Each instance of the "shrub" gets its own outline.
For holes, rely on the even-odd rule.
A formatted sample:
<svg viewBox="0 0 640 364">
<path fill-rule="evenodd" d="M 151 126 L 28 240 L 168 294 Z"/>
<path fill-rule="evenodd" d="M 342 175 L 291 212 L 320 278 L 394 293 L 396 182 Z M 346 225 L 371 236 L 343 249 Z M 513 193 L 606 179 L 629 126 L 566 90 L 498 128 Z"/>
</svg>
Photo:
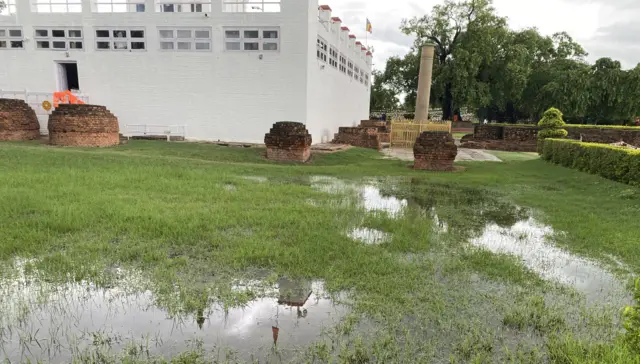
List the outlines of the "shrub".
<svg viewBox="0 0 640 364">
<path fill-rule="evenodd" d="M 632 348 L 635 352 L 640 353 L 640 278 L 635 281 L 634 298 L 634 305 L 626 307 L 623 313 L 624 322 L 624 326 L 626 330 L 625 339 L 630 348 Z"/>
<path fill-rule="evenodd" d="M 563 138 L 567 136 L 568 132 L 564 129 L 542 129 L 537 134 L 539 139 L 556 138 Z"/>
<path fill-rule="evenodd" d="M 563 166 L 598 175 L 616 181 L 640 186 L 640 150 L 636 150 L 622 147 L 611 146 L 606 144 L 586 143 L 573 140 L 548 138 L 542 141 L 542 158 L 546 160 Z"/>
<path fill-rule="evenodd" d="M 542 118 L 537 125 L 541 128 L 537 135 L 539 141 L 538 144 L 538 153 L 542 155 L 543 140 L 549 138 L 563 138 L 567 136 L 568 132 L 561 128 L 566 125 L 562 118 L 563 116 L 562 112 L 556 108 L 553 107 L 545 111 Z"/>
</svg>

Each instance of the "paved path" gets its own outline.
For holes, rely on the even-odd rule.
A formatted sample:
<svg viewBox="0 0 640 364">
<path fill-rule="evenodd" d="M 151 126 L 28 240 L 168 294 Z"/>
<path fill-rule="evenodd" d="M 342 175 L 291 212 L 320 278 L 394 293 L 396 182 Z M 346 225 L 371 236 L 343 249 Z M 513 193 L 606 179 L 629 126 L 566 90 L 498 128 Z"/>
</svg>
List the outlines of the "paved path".
<svg viewBox="0 0 640 364">
<path fill-rule="evenodd" d="M 483 150 L 460 148 L 458 148 L 458 153 L 456 157 L 456 161 L 479 161 L 502 162 L 498 157 Z M 389 148 L 382 151 L 389 158 L 395 158 L 408 161 L 414 161 L 413 152 L 411 149 Z"/>
</svg>

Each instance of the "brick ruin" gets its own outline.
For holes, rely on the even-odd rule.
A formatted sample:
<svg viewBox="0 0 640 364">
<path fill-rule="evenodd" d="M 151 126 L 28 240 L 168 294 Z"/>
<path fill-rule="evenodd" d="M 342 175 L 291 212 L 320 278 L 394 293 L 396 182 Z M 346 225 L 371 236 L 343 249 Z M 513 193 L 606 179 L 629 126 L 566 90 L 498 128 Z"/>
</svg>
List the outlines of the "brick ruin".
<svg viewBox="0 0 640 364">
<path fill-rule="evenodd" d="M 461 140 L 461 147 L 466 148 L 510 151 L 531 152 L 537 152 L 537 134 L 540 128 L 535 125 L 528 126 L 524 125 L 516 125 L 510 126 L 502 125 L 481 124 L 474 126 L 474 135 L 465 135 Z M 580 127 L 567 125 L 562 128 L 568 131 L 568 139 L 580 140 L 586 142 L 609 144 L 619 142 L 624 142 L 633 145 L 640 146 L 640 129 L 626 128 Z"/>
<path fill-rule="evenodd" d="M 450 171 L 454 170 L 453 164 L 457 154 L 457 148 L 454 139 L 450 133 L 441 131 L 425 131 L 420 134 L 415 143 L 413 148 L 414 158 L 414 169 L 437 171 Z"/>
<path fill-rule="evenodd" d="M 0 99 L 0 141 L 15 141 L 34 140 L 40 138 L 40 128 L 36 113 L 25 101 L 14 99 Z"/>
<path fill-rule="evenodd" d="M 465 135 L 461 140 L 461 147 L 465 148 L 527 152 L 533 152 L 537 151 L 537 136 L 538 128 L 534 126 L 505 127 L 501 125 L 479 124 L 474 127 L 474 135 Z"/>
<path fill-rule="evenodd" d="M 105 106 L 82 104 L 60 104 L 52 113 L 49 118 L 48 128 L 49 130 L 49 141 L 51 145 L 68 146 L 93 147 L 114 146 L 120 143 L 118 120 Z"/>
<path fill-rule="evenodd" d="M 338 132 L 334 137 L 332 143 L 339 144 L 346 144 L 357 147 L 381 150 L 383 143 L 390 143 L 390 130 L 389 125 L 386 121 L 370 120 L 362 120 L 359 127 L 340 127 Z"/>
<path fill-rule="evenodd" d="M 276 122 L 265 137 L 264 141 L 267 149 L 267 159 L 278 161 L 286 161 L 305 162 L 311 157 L 311 149 L 312 137 L 308 132 L 304 124 L 297 122 Z"/>
</svg>

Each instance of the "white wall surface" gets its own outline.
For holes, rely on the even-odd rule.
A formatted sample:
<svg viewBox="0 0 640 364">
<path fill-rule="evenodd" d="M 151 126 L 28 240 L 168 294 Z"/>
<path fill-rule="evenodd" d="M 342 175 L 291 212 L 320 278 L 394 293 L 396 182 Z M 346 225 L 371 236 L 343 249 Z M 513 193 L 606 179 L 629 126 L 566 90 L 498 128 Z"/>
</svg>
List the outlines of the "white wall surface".
<svg viewBox="0 0 640 364">
<path fill-rule="evenodd" d="M 128 124 L 187 125 L 187 137 L 202 140 L 261 142 L 273 123 L 282 120 L 307 121 L 307 96 L 308 58 L 316 53 L 309 54 L 309 4 L 318 0 L 282 0 L 282 13 L 221 13 L 221 0 L 212 0 L 212 10 L 206 18 L 203 13 L 154 13 L 153 0 L 146 0 L 147 13 L 92 13 L 90 0 L 83 0 L 83 13 L 31 13 L 27 0 L 19 0 L 18 14 L 10 17 L 0 16 L 0 26 L 13 24 L 22 26 L 24 34 L 31 39 L 26 42 L 24 50 L 0 50 L 0 88 L 46 92 L 56 91 L 56 61 L 77 61 L 81 92 L 89 95 L 91 103 L 105 105 L 119 118 L 121 129 Z M 223 30 L 224 26 L 280 27 L 280 52 L 224 52 Z M 212 27 L 212 52 L 176 52 L 160 51 L 157 26 Z M 95 44 L 95 27 L 144 27 L 146 31 L 146 51 L 97 51 Z M 83 26 L 84 50 L 70 50 L 68 56 L 62 51 L 36 49 L 34 38 L 34 27 L 49 27 L 54 26 Z"/>
<path fill-rule="evenodd" d="M 359 26 L 355 24 L 323 23 L 317 20 L 317 16 L 313 16 L 314 20 L 310 19 L 311 29 L 317 29 L 309 32 L 309 46 L 307 100 L 307 128 L 312 135 L 314 142 L 331 141 L 340 126 L 352 126 L 369 117 L 370 84 L 366 86 L 347 74 L 339 71 L 339 63 L 337 68 L 332 67 L 329 62 L 329 50 L 327 54 L 327 62 L 318 59 L 316 55 L 317 36 L 321 37 L 328 43 L 328 47 L 334 46 L 356 65 L 370 75 L 371 69 L 359 46 L 350 49 L 347 44 L 355 42 L 347 37 L 348 33 L 340 31 L 340 26 Z M 339 17 L 341 14 L 332 14 L 332 17 Z M 343 34 L 343 41 L 339 38 Z M 317 8 L 316 3 L 312 7 Z"/>
</svg>

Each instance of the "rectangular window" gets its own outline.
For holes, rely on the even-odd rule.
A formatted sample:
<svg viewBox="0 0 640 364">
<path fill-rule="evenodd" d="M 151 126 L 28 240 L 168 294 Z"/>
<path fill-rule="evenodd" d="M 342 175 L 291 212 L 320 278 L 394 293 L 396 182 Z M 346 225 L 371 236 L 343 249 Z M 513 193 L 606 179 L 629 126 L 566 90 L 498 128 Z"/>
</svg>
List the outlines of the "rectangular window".
<svg viewBox="0 0 640 364">
<path fill-rule="evenodd" d="M 317 45 L 316 49 L 317 53 L 317 58 L 321 61 L 326 63 L 327 61 L 327 52 L 328 46 L 327 48 L 327 43 L 323 38 L 319 37 L 317 39 Z"/>
<path fill-rule="evenodd" d="M 212 11 L 211 0 L 156 0 L 155 3 L 156 12 L 179 13 L 203 13 L 201 12 L 209 13 Z"/>
<path fill-rule="evenodd" d="M 280 33 L 279 29 L 273 28 L 249 28 L 245 29 L 242 28 L 238 29 L 224 29 L 224 38 L 225 50 L 230 51 L 237 51 L 241 50 L 246 51 L 279 51 L 280 36 L 279 38 Z"/>
<path fill-rule="evenodd" d="M 16 14 L 16 1 L 18 0 L 4 0 L 5 7 L 0 12 L 0 16 L 12 16 L 10 15 Z"/>
<path fill-rule="evenodd" d="M 36 39 L 36 49 L 53 50 L 65 50 L 72 49 L 79 50 L 83 49 L 83 33 L 82 29 L 76 28 L 68 28 L 60 27 L 52 28 L 36 27 L 34 31 L 34 36 Z"/>
<path fill-rule="evenodd" d="M 120 27 L 116 28 L 100 28 L 95 30 L 96 38 L 96 50 L 118 50 L 125 51 L 129 50 L 134 51 L 142 51 L 146 50 L 146 31 L 142 28 L 133 28 Z"/>
<path fill-rule="evenodd" d="M 222 0 L 222 12 L 239 13 L 264 12 L 281 12 L 281 0 Z"/>
<path fill-rule="evenodd" d="M 354 71 L 353 76 L 354 80 L 358 80 L 360 76 L 360 71 L 358 67 L 354 65 Z"/>
<path fill-rule="evenodd" d="M 368 86 L 369 84 L 369 74 L 365 73 L 364 78 L 364 82 L 365 86 Z"/>
<path fill-rule="evenodd" d="M 92 0 L 92 11 L 100 13 L 115 13 L 138 12 L 145 12 L 145 0 Z"/>
<path fill-rule="evenodd" d="M 330 47 L 329 52 L 329 62 L 330 66 L 334 68 L 338 68 L 338 52 L 336 48 L 334 47 Z"/>
<path fill-rule="evenodd" d="M 173 29 L 163 28 L 158 28 L 160 40 L 160 50 L 169 51 L 211 51 L 211 36 L 212 32 L 211 28 L 186 28 L 182 27 Z"/>
<path fill-rule="evenodd" d="M 353 77 L 353 64 L 351 60 L 348 60 L 348 63 L 347 74 L 349 77 Z"/>
<path fill-rule="evenodd" d="M 345 73 L 346 73 L 347 66 L 346 68 L 347 63 L 346 58 L 342 53 L 339 56 L 339 68 L 340 72 Z"/>
<path fill-rule="evenodd" d="M 360 83 L 364 83 L 364 71 L 362 70 L 360 70 L 360 78 L 359 76 Z"/>
<path fill-rule="evenodd" d="M 31 0 L 31 7 L 33 12 L 40 13 L 78 13 L 82 12 L 82 0 Z"/>
</svg>

